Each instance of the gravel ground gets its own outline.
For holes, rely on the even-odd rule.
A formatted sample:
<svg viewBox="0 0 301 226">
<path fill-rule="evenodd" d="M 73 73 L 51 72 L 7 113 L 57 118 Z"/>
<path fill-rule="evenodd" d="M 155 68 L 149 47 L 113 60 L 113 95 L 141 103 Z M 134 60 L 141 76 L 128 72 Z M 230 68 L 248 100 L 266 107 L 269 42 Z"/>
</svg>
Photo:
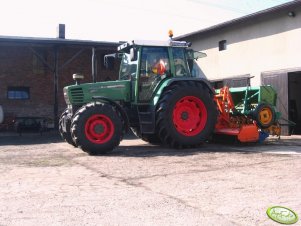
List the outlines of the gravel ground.
<svg viewBox="0 0 301 226">
<path fill-rule="evenodd" d="M 45 134 L 41 136 L 37 134 L 25 134 L 21 137 L 10 134 L 0 136 L 0 225 L 140 225 L 280 225 L 268 218 L 266 214 L 267 208 L 274 205 L 281 205 L 292 209 L 301 216 L 301 137 L 285 137 L 280 140 L 270 139 L 262 144 L 252 145 L 206 144 L 197 149 L 175 150 L 150 145 L 132 137 L 125 139 L 117 149 L 107 156 L 91 156 L 65 143 L 55 134 Z"/>
</svg>

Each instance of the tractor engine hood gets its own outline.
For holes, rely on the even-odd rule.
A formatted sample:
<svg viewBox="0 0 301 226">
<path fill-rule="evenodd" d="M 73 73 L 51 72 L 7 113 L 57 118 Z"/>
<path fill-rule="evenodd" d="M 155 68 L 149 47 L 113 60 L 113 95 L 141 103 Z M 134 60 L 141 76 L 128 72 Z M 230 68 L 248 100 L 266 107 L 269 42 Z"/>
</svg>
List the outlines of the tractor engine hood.
<svg viewBox="0 0 301 226">
<path fill-rule="evenodd" d="M 65 100 L 68 105 L 80 105 L 91 102 L 96 97 L 105 97 L 110 99 L 114 101 L 119 101 L 121 100 L 126 102 L 130 102 L 130 81 L 113 81 L 93 83 L 87 83 L 78 85 L 74 85 L 68 86 L 64 88 L 64 96 Z"/>
</svg>

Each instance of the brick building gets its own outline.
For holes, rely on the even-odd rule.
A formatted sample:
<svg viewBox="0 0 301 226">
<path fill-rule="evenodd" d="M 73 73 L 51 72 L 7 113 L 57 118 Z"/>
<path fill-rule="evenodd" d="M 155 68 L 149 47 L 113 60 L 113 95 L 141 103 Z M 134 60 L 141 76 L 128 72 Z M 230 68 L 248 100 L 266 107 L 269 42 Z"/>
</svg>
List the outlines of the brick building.
<svg viewBox="0 0 301 226">
<path fill-rule="evenodd" d="M 5 117 L 47 117 L 57 122 L 59 116 L 66 106 L 64 100 L 62 91 L 64 86 L 74 84 L 71 74 L 80 73 L 85 76 L 84 82 L 111 80 L 117 79 L 119 67 L 115 64 L 113 69 L 106 69 L 103 64 L 103 56 L 108 53 L 116 52 L 118 43 L 108 42 L 97 42 L 89 41 L 69 40 L 61 38 L 48 38 L 50 39 L 38 38 L 10 37 L 0 36 L 0 104 L 3 108 Z"/>
</svg>

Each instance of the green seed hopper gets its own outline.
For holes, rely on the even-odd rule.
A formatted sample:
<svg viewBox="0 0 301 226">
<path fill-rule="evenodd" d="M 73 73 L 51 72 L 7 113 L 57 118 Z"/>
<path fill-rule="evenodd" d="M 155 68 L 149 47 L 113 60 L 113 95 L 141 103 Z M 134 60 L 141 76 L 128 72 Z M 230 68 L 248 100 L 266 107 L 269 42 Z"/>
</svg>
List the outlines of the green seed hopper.
<svg viewBox="0 0 301 226">
<path fill-rule="evenodd" d="M 235 107 L 235 108 L 239 113 L 247 115 L 252 115 L 259 104 L 266 104 L 270 106 L 272 106 L 272 108 L 276 113 L 276 119 L 280 119 L 281 113 L 276 111 L 275 106 L 276 108 L 277 94 L 275 90 L 272 86 L 268 85 L 266 86 L 244 87 L 234 88 L 230 88 L 230 90 Z"/>
</svg>

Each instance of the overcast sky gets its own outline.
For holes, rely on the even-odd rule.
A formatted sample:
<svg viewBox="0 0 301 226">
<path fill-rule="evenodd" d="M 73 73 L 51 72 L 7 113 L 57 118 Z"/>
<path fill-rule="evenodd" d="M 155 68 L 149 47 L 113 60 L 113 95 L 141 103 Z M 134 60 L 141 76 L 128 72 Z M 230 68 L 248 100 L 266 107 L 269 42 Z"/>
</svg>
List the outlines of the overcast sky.
<svg viewBox="0 0 301 226">
<path fill-rule="evenodd" d="M 2 0 L 0 10 L 0 35 L 7 36 L 18 36 L 56 38 L 56 28 L 59 23 L 66 23 L 66 38 L 71 39 L 79 39 L 99 41 L 114 41 L 140 39 L 167 39 L 167 35 L 169 28 L 174 31 L 175 36 L 191 32 L 223 22 L 290 1 L 288 0 L 80 0 Z"/>
</svg>

